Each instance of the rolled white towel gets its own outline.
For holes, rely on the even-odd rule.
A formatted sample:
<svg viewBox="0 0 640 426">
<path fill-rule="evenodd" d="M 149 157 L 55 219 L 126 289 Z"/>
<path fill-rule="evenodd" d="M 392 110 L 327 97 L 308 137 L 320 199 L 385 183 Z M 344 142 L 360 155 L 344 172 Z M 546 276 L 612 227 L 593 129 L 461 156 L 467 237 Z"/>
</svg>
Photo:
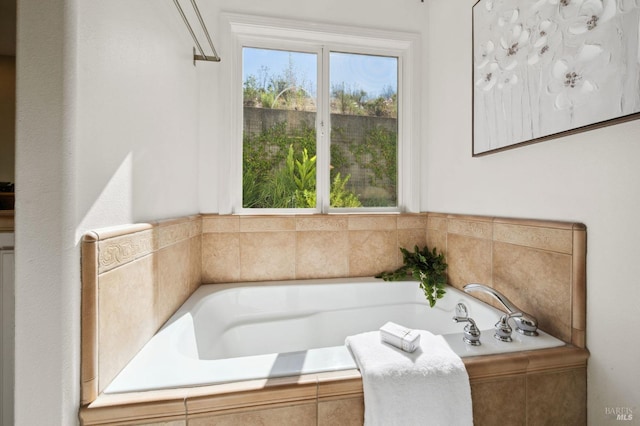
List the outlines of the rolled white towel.
<svg viewBox="0 0 640 426">
<path fill-rule="evenodd" d="M 420 333 L 415 330 L 410 329 L 392 322 L 388 322 L 380 328 L 380 337 L 382 341 L 390 344 L 406 352 L 412 353 L 420 346 Z"/>
</svg>

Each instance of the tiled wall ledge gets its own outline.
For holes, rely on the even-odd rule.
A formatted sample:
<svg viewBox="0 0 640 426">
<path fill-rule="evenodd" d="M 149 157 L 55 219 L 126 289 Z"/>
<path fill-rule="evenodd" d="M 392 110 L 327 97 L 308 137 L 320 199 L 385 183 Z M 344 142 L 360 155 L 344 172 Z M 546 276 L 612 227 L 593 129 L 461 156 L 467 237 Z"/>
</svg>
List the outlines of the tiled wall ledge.
<svg viewBox="0 0 640 426">
<path fill-rule="evenodd" d="M 328 373 L 191 388 L 115 395 L 102 395 L 88 407 L 82 409 L 80 415 L 83 425 L 119 424 L 190 425 L 283 424 L 336 425 L 362 425 L 364 413 L 361 373 L 355 370 Z M 585 371 L 588 352 L 584 349 L 567 346 L 512 355 L 501 355 L 465 358 L 464 362 L 470 377 L 474 410 L 474 425 L 511 424 L 586 424 L 586 380 Z M 504 421 L 509 418 L 515 422 Z"/>
<path fill-rule="evenodd" d="M 426 214 L 381 214 L 375 215 L 259 216 L 230 216 L 204 215 L 202 244 L 203 256 L 203 283 L 342 277 L 372 276 L 383 271 L 395 269 L 403 263 L 399 247 L 423 246 L 426 242 Z"/>
<path fill-rule="evenodd" d="M 90 403 L 200 284 L 201 274 L 201 216 L 192 216 L 181 219 L 113 227 L 90 232 L 85 235 L 82 242 L 82 403 Z"/>
<path fill-rule="evenodd" d="M 448 267 L 448 283 L 460 289 L 468 283 L 481 283 L 491 286 L 505 295 L 519 307 L 537 318 L 540 328 L 565 341 L 585 348 L 586 316 L 586 227 L 578 223 L 500 218 L 429 213 L 427 224 L 427 243 L 442 249 L 446 256 Z M 500 308 L 495 299 L 481 293 L 472 293 L 477 297 Z"/>
</svg>

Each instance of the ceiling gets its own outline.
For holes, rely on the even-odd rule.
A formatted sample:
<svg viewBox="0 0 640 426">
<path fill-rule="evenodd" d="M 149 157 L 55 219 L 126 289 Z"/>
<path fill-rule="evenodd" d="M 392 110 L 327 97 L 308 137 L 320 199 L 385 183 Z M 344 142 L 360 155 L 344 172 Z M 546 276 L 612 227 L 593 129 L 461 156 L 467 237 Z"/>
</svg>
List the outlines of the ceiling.
<svg viewBox="0 0 640 426">
<path fill-rule="evenodd" d="M 16 0 L 0 0 L 0 55 L 15 56 L 16 48 Z"/>
</svg>

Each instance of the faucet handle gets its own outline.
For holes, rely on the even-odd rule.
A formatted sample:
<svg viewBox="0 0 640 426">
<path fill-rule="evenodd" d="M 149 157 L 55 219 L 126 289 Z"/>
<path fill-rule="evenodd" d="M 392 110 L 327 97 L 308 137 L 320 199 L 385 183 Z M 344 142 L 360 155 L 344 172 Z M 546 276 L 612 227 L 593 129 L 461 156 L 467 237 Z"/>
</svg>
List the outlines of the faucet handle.
<svg viewBox="0 0 640 426">
<path fill-rule="evenodd" d="M 503 342 L 512 342 L 511 334 L 513 330 L 507 321 L 511 318 L 521 317 L 524 315 L 520 312 L 513 312 L 502 315 L 499 320 L 495 325 L 495 331 L 494 338 Z"/>
<path fill-rule="evenodd" d="M 481 345 L 480 338 L 481 333 L 477 326 L 475 322 L 472 318 L 468 317 L 468 312 L 466 307 L 463 303 L 459 303 L 456 307 L 456 314 L 453 318 L 454 321 L 459 322 L 468 322 L 464 329 L 463 341 L 468 344 L 473 346 L 477 346 Z"/>
</svg>

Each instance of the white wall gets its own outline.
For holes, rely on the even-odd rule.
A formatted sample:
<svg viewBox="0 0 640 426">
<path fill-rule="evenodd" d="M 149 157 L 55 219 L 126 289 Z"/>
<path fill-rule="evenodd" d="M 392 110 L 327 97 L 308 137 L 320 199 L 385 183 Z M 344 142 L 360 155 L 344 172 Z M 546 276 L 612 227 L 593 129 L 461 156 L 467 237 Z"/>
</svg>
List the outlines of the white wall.
<svg viewBox="0 0 640 426">
<path fill-rule="evenodd" d="M 197 69 L 193 64 L 191 39 L 173 3 L 169 1 L 159 2 L 151 0 L 86 1 L 78 2 L 78 133 L 76 146 L 78 155 L 78 217 L 82 230 L 118 223 L 174 217 L 198 212 L 197 188 L 198 176 L 198 100 Z"/>
<path fill-rule="evenodd" d="M 587 273 L 587 346 L 591 353 L 588 370 L 588 401 L 589 423 L 594 425 L 617 424 L 616 419 L 605 415 L 605 407 L 630 407 L 636 416 L 640 413 L 640 386 L 636 383 L 640 373 L 640 347 L 634 337 L 640 327 L 640 317 L 636 314 L 640 300 L 640 244 L 640 228 L 637 221 L 640 216 L 640 165 L 640 120 L 519 148 L 478 158 L 471 158 L 471 75 L 472 71 L 471 28 L 471 12 L 474 1 L 430 0 L 428 64 L 428 129 L 425 134 L 428 158 L 427 198 L 425 208 L 432 211 L 576 221 L 586 224 L 588 240 Z"/>
<path fill-rule="evenodd" d="M 74 10 L 62 0 L 36 2 L 24 1 L 19 2 L 17 67 L 16 182 L 22 182 L 16 188 L 15 315 L 15 423 L 21 425 L 55 423 L 72 424 L 74 417 L 74 404 L 77 399 L 77 366 L 79 349 L 76 344 L 79 329 L 78 314 L 78 259 L 74 241 L 72 220 L 76 194 L 73 186 L 74 170 L 73 133 L 72 122 L 74 89 L 67 83 L 75 76 L 72 58 L 75 50 L 73 44 L 65 46 L 65 38 L 74 34 L 63 31 L 66 20 L 73 16 Z"/>
<path fill-rule="evenodd" d="M 197 69 L 192 66 L 190 39 L 172 3 L 152 0 L 18 0 L 17 94 L 16 177 L 18 190 L 16 204 L 16 368 L 15 417 L 17 425 L 76 424 L 79 399 L 80 309 L 79 237 L 86 229 L 198 213 L 197 185 L 198 129 Z"/>
</svg>

